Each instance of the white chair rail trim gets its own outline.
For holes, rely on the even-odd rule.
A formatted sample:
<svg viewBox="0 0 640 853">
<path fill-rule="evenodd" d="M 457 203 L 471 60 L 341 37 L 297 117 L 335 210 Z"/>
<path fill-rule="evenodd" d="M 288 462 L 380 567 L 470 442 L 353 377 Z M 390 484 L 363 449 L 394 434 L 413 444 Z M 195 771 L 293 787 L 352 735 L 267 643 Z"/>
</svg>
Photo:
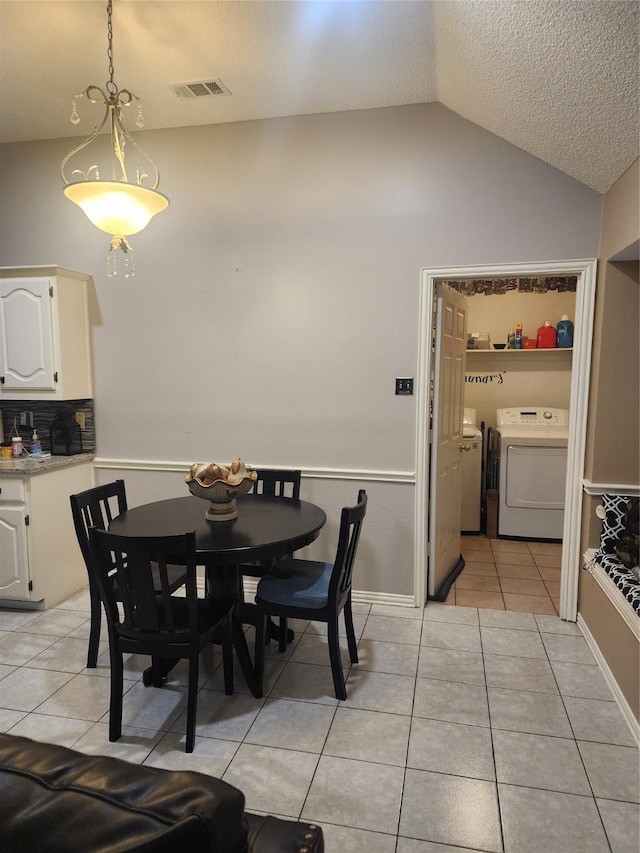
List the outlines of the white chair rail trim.
<svg viewBox="0 0 640 853">
<path fill-rule="evenodd" d="M 593 496 L 600 496 L 604 494 L 611 494 L 632 497 L 636 497 L 640 496 L 640 485 L 602 483 L 595 483 L 586 479 L 583 482 L 583 489 L 586 494 Z"/>
<path fill-rule="evenodd" d="M 415 484 L 415 471 L 395 471 L 319 468 L 307 468 L 302 470 L 302 477 L 329 480 L 352 480 L 362 482 L 386 482 Z M 172 461 L 122 459 L 102 457 L 95 457 L 93 464 L 96 469 L 149 471 L 154 472 L 175 472 L 186 473 L 193 461 L 186 462 Z M 272 466 L 252 462 L 250 467 L 268 469 Z"/>
</svg>

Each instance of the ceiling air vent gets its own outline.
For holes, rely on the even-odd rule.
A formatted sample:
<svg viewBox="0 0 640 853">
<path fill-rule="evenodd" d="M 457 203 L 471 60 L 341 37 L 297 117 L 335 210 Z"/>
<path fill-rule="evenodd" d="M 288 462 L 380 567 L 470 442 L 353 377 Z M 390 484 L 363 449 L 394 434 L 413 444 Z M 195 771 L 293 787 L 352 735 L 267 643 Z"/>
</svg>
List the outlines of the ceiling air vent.
<svg viewBox="0 0 640 853">
<path fill-rule="evenodd" d="M 179 99 L 191 99 L 211 96 L 216 95 L 231 95 L 230 90 L 218 79 L 171 85 L 170 88 Z"/>
</svg>

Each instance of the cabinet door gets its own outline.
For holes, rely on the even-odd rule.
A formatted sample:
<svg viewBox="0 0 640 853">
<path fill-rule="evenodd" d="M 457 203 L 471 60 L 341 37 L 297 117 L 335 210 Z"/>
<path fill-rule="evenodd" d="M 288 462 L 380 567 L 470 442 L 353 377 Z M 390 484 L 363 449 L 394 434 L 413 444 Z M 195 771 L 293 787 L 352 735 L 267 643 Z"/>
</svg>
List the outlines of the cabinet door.
<svg viewBox="0 0 640 853">
<path fill-rule="evenodd" d="M 29 572 L 26 527 L 26 514 L 24 505 L 0 507 L 0 598 L 19 599 L 30 599 L 29 580 Z"/>
<path fill-rule="evenodd" d="M 24 278 L 0 280 L 0 387 L 2 392 L 41 390 L 55 390 L 55 370 L 52 333 L 51 282 L 48 278 Z"/>
</svg>

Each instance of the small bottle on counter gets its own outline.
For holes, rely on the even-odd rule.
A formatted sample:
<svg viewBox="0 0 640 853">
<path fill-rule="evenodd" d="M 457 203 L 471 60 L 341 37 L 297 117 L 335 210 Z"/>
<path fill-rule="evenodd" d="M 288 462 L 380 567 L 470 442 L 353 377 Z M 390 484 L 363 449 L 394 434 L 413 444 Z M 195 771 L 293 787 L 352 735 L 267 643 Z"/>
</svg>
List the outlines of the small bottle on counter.
<svg viewBox="0 0 640 853">
<path fill-rule="evenodd" d="M 23 452 L 23 443 L 21 437 L 12 437 L 12 457 L 20 457 Z"/>
<path fill-rule="evenodd" d="M 31 454 L 38 454 L 42 453 L 42 448 L 41 443 L 39 439 L 38 434 L 36 429 L 34 428 L 31 440 L 30 450 Z"/>
</svg>

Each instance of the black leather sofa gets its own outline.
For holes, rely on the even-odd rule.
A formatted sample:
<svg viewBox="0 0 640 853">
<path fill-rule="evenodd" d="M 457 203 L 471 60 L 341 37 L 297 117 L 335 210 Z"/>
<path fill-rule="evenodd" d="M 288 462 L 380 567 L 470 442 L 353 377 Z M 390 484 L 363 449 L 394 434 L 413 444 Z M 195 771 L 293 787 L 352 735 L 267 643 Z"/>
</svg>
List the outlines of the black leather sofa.
<svg viewBox="0 0 640 853">
<path fill-rule="evenodd" d="M 313 824 L 246 813 L 243 792 L 219 779 L 195 772 L 166 770 L 132 764 L 115 758 L 86 755 L 64 747 L 38 742 L 22 737 L 0 734 L 0 850 L 15 853 L 165 853 L 318 853 L 324 852 L 322 830 Z"/>
</svg>

